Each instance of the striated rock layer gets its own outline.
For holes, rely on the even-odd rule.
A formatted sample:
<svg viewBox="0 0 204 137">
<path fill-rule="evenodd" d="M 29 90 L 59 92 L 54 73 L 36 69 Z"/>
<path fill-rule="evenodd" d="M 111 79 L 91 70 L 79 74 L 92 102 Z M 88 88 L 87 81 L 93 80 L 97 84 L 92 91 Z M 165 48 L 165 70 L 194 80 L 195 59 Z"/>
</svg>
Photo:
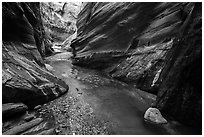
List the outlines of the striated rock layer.
<svg viewBox="0 0 204 137">
<path fill-rule="evenodd" d="M 201 59 L 202 52 L 201 44 L 202 14 L 201 16 L 202 7 L 201 3 L 126 3 L 117 3 L 85 3 L 84 7 L 80 13 L 77 24 L 78 30 L 77 38 L 72 42 L 71 46 L 73 49 L 73 64 L 101 70 L 105 71 L 111 76 L 125 82 L 133 84 L 137 87 L 144 90 L 158 95 L 157 101 L 155 104 L 162 112 L 172 116 L 176 119 L 186 124 L 201 127 L 201 99 L 201 78 L 201 64 L 202 66 Z"/>
<path fill-rule="evenodd" d="M 44 36 L 44 32 L 40 15 L 40 7 L 39 3 L 2 3 L 2 26 L 3 30 L 2 37 L 3 42 L 2 45 L 2 102 L 4 103 L 17 102 L 21 102 L 25 104 L 29 107 L 33 107 L 38 104 L 42 104 L 59 96 L 68 91 L 68 86 L 62 81 L 46 70 L 42 57 L 49 51 L 46 45 L 46 39 Z"/>
<path fill-rule="evenodd" d="M 60 47 L 64 49 L 69 49 L 70 47 L 69 48 L 72 38 L 73 40 L 76 36 L 76 24 L 77 16 L 80 10 L 80 7 L 81 3 L 79 2 L 44 2 L 40 3 L 42 19 L 43 27 L 44 25 L 46 35 L 50 44 L 55 46 L 53 46 L 54 49 L 58 47 L 60 48 Z"/>
</svg>

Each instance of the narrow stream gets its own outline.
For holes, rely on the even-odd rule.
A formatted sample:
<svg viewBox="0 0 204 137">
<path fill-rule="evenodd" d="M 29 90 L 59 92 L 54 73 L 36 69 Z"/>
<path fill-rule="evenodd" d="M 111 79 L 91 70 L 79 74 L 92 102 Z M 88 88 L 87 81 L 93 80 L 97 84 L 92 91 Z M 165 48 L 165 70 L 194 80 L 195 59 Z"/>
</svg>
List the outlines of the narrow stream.
<svg viewBox="0 0 204 137">
<path fill-rule="evenodd" d="M 53 101 L 47 105 L 44 109 L 51 109 L 54 107 L 58 110 L 65 103 L 69 101 L 70 99 L 75 98 L 78 106 L 76 107 L 72 107 L 69 104 L 69 111 L 73 110 L 74 113 L 69 113 L 70 127 L 65 129 L 61 131 L 61 134 L 91 134 L 86 132 L 82 131 L 90 126 L 90 130 L 97 129 L 98 125 L 104 129 L 109 130 L 103 134 L 142 134 L 148 135 L 161 134 L 199 134 L 199 132 L 193 129 L 184 126 L 174 121 L 169 121 L 169 123 L 164 125 L 157 125 L 145 122 L 143 119 L 143 115 L 147 109 L 156 98 L 155 96 L 147 93 L 121 82 L 112 79 L 99 72 L 74 66 L 71 63 L 69 59 L 71 55 L 70 53 L 60 53 L 48 58 L 47 59 L 47 63 L 54 68 L 52 68 L 52 72 L 57 76 L 65 81 L 69 85 L 70 89 L 68 93 L 62 97 Z M 71 115 L 77 115 L 74 109 L 79 108 L 77 112 L 81 112 L 82 108 L 86 107 L 90 110 L 87 113 L 79 114 L 84 116 L 77 122 L 73 122 L 75 118 Z M 66 119 L 65 113 L 60 115 L 61 118 L 57 118 L 57 114 L 51 111 L 55 117 L 55 119 L 61 119 L 63 124 L 63 119 Z M 95 120 L 88 118 L 84 118 L 91 111 L 91 112 Z M 102 134 L 98 129 L 98 134 Z M 85 125 L 83 121 L 87 121 Z M 80 124 L 84 125 L 84 129 Z"/>
</svg>

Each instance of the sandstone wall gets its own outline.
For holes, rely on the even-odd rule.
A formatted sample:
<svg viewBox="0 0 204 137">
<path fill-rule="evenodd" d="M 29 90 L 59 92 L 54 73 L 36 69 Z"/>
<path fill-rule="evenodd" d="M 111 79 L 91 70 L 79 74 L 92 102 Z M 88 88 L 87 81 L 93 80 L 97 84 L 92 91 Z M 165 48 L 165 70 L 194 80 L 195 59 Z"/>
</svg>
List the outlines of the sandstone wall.
<svg viewBox="0 0 204 137">
<path fill-rule="evenodd" d="M 44 36 L 44 32 L 40 15 L 40 3 L 12 3 L 14 2 L 6 3 L 4 2 L 2 5 L 2 44 L 2 102 L 7 103 L 22 102 L 30 107 L 34 107 L 36 105 L 41 104 L 54 99 L 68 91 L 69 87 L 62 81 L 46 70 L 42 57 L 49 51 L 45 44 L 46 39 Z"/>
<path fill-rule="evenodd" d="M 136 2 L 130 3 L 102 3 L 86 3 L 82 11 L 80 12 L 77 24 L 78 30 L 78 34 L 76 39 L 72 43 L 73 52 L 74 56 L 73 60 L 73 64 L 101 70 L 105 71 L 107 74 L 115 78 L 130 84 L 134 84 L 136 87 L 151 93 L 157 94 L 158 98 L 155 104 L 161 110 L 170 116 L 170 115 L 184 123 L 196 126 L 201 124 L 195 124 L 201 122 L 201 86 L 202 77 L 201 64 L 201 56 L 202 50 L 201 46 L 202 26 L 201 3 L 140 3 Z"/>
</svg>

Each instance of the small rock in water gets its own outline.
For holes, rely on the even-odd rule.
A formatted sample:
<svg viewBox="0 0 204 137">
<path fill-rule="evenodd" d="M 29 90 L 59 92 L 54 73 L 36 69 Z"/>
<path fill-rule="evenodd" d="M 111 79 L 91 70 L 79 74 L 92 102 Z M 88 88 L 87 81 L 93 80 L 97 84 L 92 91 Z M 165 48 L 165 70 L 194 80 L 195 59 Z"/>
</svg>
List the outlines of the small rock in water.
<svg viewBox="0 0 204 137">
<path fill-rule="evenodd" d="M 38 105 L 33 108 L 36 110 L 41 108 L 41 105 Z"/>
<path fill-rule="evenodd" d="M 53 67 L 48 64 L 45 64 L 46 69 L 50 71 L 54 70 L 53 69 Z"/>
<path fill-rule="evenodd" d="M 160 111 L 156 108 L 148 108 L 148 109 L 145 113 L 144 118 L 145 120 L 159 124 L 166 124 L 167 122 L 167 120 L 161 115 Z"/>
</svg>

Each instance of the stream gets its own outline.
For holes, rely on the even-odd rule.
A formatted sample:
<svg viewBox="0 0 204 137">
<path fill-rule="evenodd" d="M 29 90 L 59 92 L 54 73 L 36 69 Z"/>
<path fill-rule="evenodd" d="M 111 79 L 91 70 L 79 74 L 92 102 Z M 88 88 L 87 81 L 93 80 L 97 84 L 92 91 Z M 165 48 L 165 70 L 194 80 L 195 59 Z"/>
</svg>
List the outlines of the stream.
<svg viewBox="0 0 204 137">
<path fill-rule="evenodd" d="M 135 134 L 140 135 L 171 134 L 199 134 L 199 132 L 194 129 L 185 126 L 175 121 L 168 120 L 168 124 L 161 125 L 157 125 L 143 121 L 143 116 L 145 112 L 150 106 L 152 102 L 156 99 L 156 96 L 140 90 L 133 87 L 122 82 L 113 79 L 100 72 L 93 70 L 78 67 L 72 65 L 70 58 L 72 55 L 68 51 L 63 53 L 59 53 L 53 56 L 46 58 L 45 61 L 49 66 L 49 70 L 53 73 L 58 77 L 63 80 L 69 85 L 69 89 L 68 93 L 59 98 L 48 103 L 43 105 L 39 113 L 40 116 L 48 120 L 48 124 L 50 128 L 54 127 L 57 128 L 57 134 L 67 134 L 71 135 L 80 134 L 119 134 L 128 135 Z"/>
</svg>

